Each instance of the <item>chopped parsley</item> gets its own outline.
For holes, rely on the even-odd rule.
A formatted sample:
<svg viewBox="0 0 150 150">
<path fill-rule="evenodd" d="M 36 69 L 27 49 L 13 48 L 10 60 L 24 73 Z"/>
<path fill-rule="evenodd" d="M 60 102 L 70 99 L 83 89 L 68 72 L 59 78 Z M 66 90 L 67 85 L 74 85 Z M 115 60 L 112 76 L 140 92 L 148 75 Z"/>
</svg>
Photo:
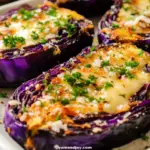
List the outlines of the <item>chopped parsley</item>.
<svg viewBox="0 0 150 150">
<path fill-rule="evenodd" d="M 142 56 L 144 52 L 141 48 L 138 54 L 140 56 Z"/>
<path fill-rule="evenodd" d="M 17 44 L 21 44 L 21 45 L 25 44 L 25 39 L 23 37 L 17 36 L 8 35 L 8 36 L 3 37 L 3 42 L 5 46 L 11 48 L 15 48 Z"/>
<path fill-rule="evenodd" d="M 67 74 L 64 75 L 64 80 L 70 84 L 73 85 L 76 81 L 76 79 L 75 79 L 71 76 Z"/>
<path fill-rule="evenodd" d="M 119 73 L 121 76 L 124 75 L 129 78 L 131 79 L 136 77 L 135 76 L 134 74 L 133 74 L 128 70 L 124 67 L 120 68 L 116 68 L 118 69 L 115 71 L 119 72 Z"/>
<path fill-rule="evenodd" d="M 74 72 L 76 73 L 72 73 L 72 75 L 65 74 L 64 76 L 64 80 L 70 84 L 72 86 L 76 88 L 77 87 L 81 88 L 91 85 L 89 84 L 94 84 L 97 78 L 93 75 L 91 75 L 87 78 L 89 79 L 84 79 L 82 78 L 82 74 L 78 72 Z"/>
<path fill-rule="evenodd" d="M 68 20 L 64 18 L 59 18 L 59 19 L 55 21 L 55 25 L 58 27 L 64 27 L 67 23 L 68 25 Z"/>
<path fill-rule="evenodd" d="M 98 102 L 103 102 L 105 99 L 101 97 L 98 99 Z"/>
<path fill-rule="evenodd" d="M 42 45 L 43 44 L 47 43 L 47 40 L 43 38 L 41 40 Z"/>
<path fill-rule="evenodd" d="M 135 75 L 129 71 L 127 67 L 134 68 L 138 66 L 140 64 L 138 62 L 134 61 L 129 61 L 124 63 L 126 64 L 122 67 L 115 68 L 114 66 L 114 68 L 110 68 L 110 71 L 114 71 L 118 73 L 122 76 L 124 75 L 129 78 L 131 79 L 136 77 L 135 76 Z"/>
<path fill-rule="evenodd" d="M 102 56 L 99 56 L 99 59 L 102 60 Z"/>
<path fill-rule="evenodd" d="M 33 30 L 31 36 L 33 40 L 35 40 L 39 39 L 39 35 L 34 31 Z"/>
<path fill-rule="evenodd" d="M 147 135 L 143 134 L 141 134 L 141 138 L 145 141 L 149 140 L 149 137 Z"/>
<path fill-rule="evenodd" d="M 92 82 L 90 83 L 95 83 L 96 80 L 98 78 L 93 75 L 91 75 L 87 78 Z"/>
<path fill-rule="evenodd" d="M 134 61 L 129 61 L 125 63 L 125 66 L 128 67 L 134 68 L 138 66 L 140 64 L 138 62 Z"/>
<path fill-rule="evenodd" d="M 87 89 L 86 89 L 79 87 L 73 87 L 73 94 L 75 97 L 80 96 L 86 96 L 88 93 Z"/>
<path fill-rule="evenodd" d="M 57 16 L 57 13 L 56 8 L 52 7 L 54 8 L 50 8 L 47 12 L 47 15 L 55 17 Z"/>
<path fill-rule="evenodd" d="M 113 85 L 113 84 L 109 82 L 106 82 L 104 85 L 104 87 L 106 90 L 114 86 Z"/>
<path fill-rule="evenodd" d="M 130 72 L 127 72 L 126 75 L 129 79 L 131 79 L 135 78 L 135 75 Z"/>
<path fill-rule="evenodd" d="M 69 100 L 67 99 L 62 99 L 61 102 L 64 106 L 65 105 L 69 104 Z"/>
<path fill-rule="evenodd" d="M 44 86 L 47 86 L 48 85 L 48 81 L 46 79 L 44 80 L 43 81 Z"/>
<path fill-rule="evenodd" d="M 110 64 L 109 60 L 104 60 L 103 62 L 102 60 L 101 66 L 102 68 L 106 66 L 109 66 Z"/>
<path fill-rule="evenodd" d="M 13 16 L 12 18 L 12 22 L 13 20 L 14 22 L 18 20 L 17 16 Z"/>
<path fill-rule="evenodd" d="M 72 77 L 77 78 L 75 79 L 80 79 L 81 77 L 81 73 L 77 72 L 76 73 L 72 73 Z"/>
<path fill-rule="evenodd" d="M 70 37 L 73 33 L 75 33 L 77 29 L 76 28 L 75 24 L 70 24 L 69 22 L 66 26 L 67 28 L 66 29 Z"/>
<path fill-rule="evenodd" d="M 40 101 L 40 106 L 42 107 L 46 106 L 44 104 L 44 102 Z"/>
<path fill-rule="evenodd" d="M 69 37 L 73 35 L 72 34 L 76 32 L 77 28 L 76 28 L 75 24 L 69 22 L 69 20 L 64 18 L 59 18 L 56 22 L 55 20 L 55 25 L 60 28 L 65 29 L 67 32 Z"/>
<path fill-rule="evenodd" d="M 56 121 L 59 121 L 61 119 L 61 115 L 59 114 L 57 114 L 56 119 Z"/>
<path fill-rule="evenodd" d="M 52 89 L 53 88 L 52 84 L 50 84 L 47 86 L 47 90 L 44 92 L 49 93 Z"/>
<path fill-rule="evenodd" d="M 131 27 L 132 31 L 136 31 L 136 28 L 133 26 Z"/>
<path fill-rule="evenodd" d="M 92 65 L 90 64 L 86 64 L 85 67 L 87 68 L 91 68 Z"/>
<path fill-rule="evenodd" d="M 6 98 L 7 97 L 7 93 L 4 93 L 0 92 L 0 98 Z"/>
<path fill-rule="evenodd" d="M 114 28 L 115 29 L 121 27 L 116 23 L 112 23 L 112 28 Z"/>
<path fill-rule="evenodd" d="M 8 22 L 4 22 L 5 26 L 6 27 L 8 27 L 12 24 Z"/>
<path fill-rule="evenodd" d="M 33 11 L 29 10 L 26 10 L 23 8 L 19 10 L 19 13 L 22 14 L 22 18 L 23 20 L 27 20 L 31 19 L 34 15 Z"/>
<path fill-rule="evenodd" d="M 129 10 L 129 7 L 123 7 L 124 10 L 127 11 Z"/>
<path fill-rule="evenodd" d="M 45 28 L 44 27 L 40 27 L 39 30 L 41 33 L 45 31 Z"/>
<path fill-rule="evenodd" d="M 24 105 L 23 104 L 22 111 L 23 113 L 27 112 L 27 107 Z"/>
<path fill-rule="evenodd" d="M 90 52 L 92 52 L 96 50 L 96 46 L 92 46 L 90 49 Z"/>
</svg>

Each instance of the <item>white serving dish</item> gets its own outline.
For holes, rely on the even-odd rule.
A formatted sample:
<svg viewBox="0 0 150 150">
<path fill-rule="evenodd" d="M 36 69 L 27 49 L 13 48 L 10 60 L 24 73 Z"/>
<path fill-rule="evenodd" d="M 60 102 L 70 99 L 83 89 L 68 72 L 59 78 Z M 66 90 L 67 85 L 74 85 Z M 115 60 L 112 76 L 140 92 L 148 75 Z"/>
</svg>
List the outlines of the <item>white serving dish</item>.
<svg viewBox="0 0 150 150">
<path fill-rule="evenodd" d="M 0 150 L 23 150 L 23 148 L 18 145 L 5 131 L 3 124 L 1 124 L 0 127 Z M 5 13 L 9 10 L 12 9 L 17 8 L 22 5 L 24 4 L 28 4 L 32 6 L 36 6 L 42 3 L 43 0 L 19 0 L 21 1 L 14 2 L 0 7 L 0 15 Z M 138 139 L 122 147 L 114 149 L 115 150 L 145 150 L 146 147 L 150 147 L 150 138 L 147 141 L 141 140 L 143 139 Z M 4 112 L 5 108 L 5 104 L 9 101 L 9 98 L 5 98 L 5 99 L 0 98 L 0 101 L 3 101 L 4 103 L 4 104 L 0 104 L 0 121 L 4 120 L 3 119 Z M 6 92 L 8 93 L 8 97 L 10 97 L 12 93 L 13 93 L 15 89 L 0 89 L 0 92 Z M 96 27 L 97 25 L 97 23 L 100 18 L 101 17 L 98 17 L 94 18 L 89 18 L 94 21 Z M 92 44 L 96 45 L 97 43 L 97 39 L 95 36 L 94 43 Z M 150 137 L 150 132 L 147 135 Z"/>
</svg>

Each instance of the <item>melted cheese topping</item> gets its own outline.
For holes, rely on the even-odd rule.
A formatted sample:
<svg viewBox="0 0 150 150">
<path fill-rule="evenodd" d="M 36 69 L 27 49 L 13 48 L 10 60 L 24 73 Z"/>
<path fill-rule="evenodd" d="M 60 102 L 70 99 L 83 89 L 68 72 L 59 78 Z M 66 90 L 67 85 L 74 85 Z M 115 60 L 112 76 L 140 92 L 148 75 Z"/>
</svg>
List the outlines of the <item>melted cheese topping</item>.
<svg viewBox="0 0 150 150">
<path fill-rule="evenodd" d="M 130 41 L 141 40 L 142 38 L 143 37 L 138 34 L 143 34 L 150 33 L 150 1 L 148 0 L 130 0 L 128 1 L 124 0 L 122 7 L 120 10 L 116 21 L 112 23 L 112 30 L 110 31 L 106 31 L 109 35 L 109 32 L 111 32 L 111 39 L 116 39 L 119 41 Z"/>
<path fill-rule="evenodd" d="M 132 0 L 128 3 L 124 3 L 118 15 L 117 22 L 122 26 L 133 28 L 134 26 L 135 30 L 134 32 L 139 33 L 149 33 L 150 31 L 150 1 L 148 0 Z"/>
<path fill-rule="evenodd" d="M 6 20 L 0 22 L 0 50 L 3 50 L 13 48 L 18 48 L 20 49 L 27 46 L 34 45 L 38 43 L 43 43 L 49 39 L 52 38 L 57 37 L 59 36 L 58 31 L 59 33 L 60 28 L 63 28 L 70 37 L 75 31 L 76 33 L 76 28 L 75 24 L 70 22 L 70 20 L 74 19 L 78 20 L 84 18 L 75 12 L 66 9 L 60 8 L 49 2 L 47 2 L 39 8 L 31 10 L 20 9 L 17 13 L 14 14 Z"/>
<path fill-rule="evenodd" d="M 146 65 L 150 65 L 150 57 L 148 53 L 144 52 L 140 49 L 135 46 L 127 44 L 124 44 L 119 46 L 111 46 L 104 49 L 102 48 L 96 51 L 92 51 L 93 49 L 91 47 L 91 53 L 84 57 L 77 57 L 82 63 L 76 64 L 75 68 L 70 71 L 65 69 L 65 71 L 52 79 L 50 83 L 44 80 L 45 89 L 44 89 L 41 97 L 27 109 L 27 111 L 19 115 L 21 121 L 27 122 L 28 128 L 31 129 L 39 128 L 45 129 L 49 128 L 53 130 L 53 126 L 52 122 L 56 122 L 60 120 L 64 123 L 61 128 L 63 128 L 65 124 L 73 124 L 73 121 L 70 116 L 74 117 L 77 116 L 83 116 L 87 114 L 97 114 L 103 112 L 114 114 L 129 111 L 130 107 L 131 107 L 129 99 L 145 85 L 150 83 L 150 74 L 145 72 L 144 69 Z M 41 89 L 41 85 L 37 84 L 35 87 L 37 91 Z"/>
</svg>

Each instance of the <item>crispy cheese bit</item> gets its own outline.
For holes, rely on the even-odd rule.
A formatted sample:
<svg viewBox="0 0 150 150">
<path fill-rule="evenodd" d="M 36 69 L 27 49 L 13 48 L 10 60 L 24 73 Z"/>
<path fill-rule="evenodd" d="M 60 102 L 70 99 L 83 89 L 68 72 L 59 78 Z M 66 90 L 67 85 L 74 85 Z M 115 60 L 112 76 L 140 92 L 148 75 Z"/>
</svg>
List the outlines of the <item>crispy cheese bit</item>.
<svg viewBox="0 0 150 150">
<path fill-rule="evenodd" d="M 9 128 L 7 128 L 7 132 L 10 134 L 11 133 L 11 129 Z"/>
<path fill-rule="evenodd" d="M 35 117 L 31 120 L 28 121 L 28 127 L 30 130 L 34 128 L 36 128 L 42 125 L 43 123 L 43 119 L 42 118 L 37 116 L 38 117 Z"/>
<path fill-rule="evenodd" d="M 34 149 L 34 146 L 32 138 L 28 137 L 26 143 L 25 142 L 25 147 L 31 149 L 29 148 Z"/>
</svg>

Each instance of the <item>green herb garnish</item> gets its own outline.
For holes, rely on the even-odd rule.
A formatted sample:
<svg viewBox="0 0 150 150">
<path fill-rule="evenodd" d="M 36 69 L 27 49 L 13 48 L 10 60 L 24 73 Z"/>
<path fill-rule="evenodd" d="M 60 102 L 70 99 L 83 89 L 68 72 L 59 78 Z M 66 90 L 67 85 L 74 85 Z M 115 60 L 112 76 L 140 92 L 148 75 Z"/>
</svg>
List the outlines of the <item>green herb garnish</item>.
<svg viewBox="0 0 150 150">
<path fill-rule="evenodd" d="M 116 28 L 115 29 L 120 27 L 118 24 L 114 23 L 112 23 L 112 28 Z"/>
<path fill-rule="evenodd" d="M 135 75 L 130 72 L 127 72 L 126 75 L 129 79 L 131 79 L 135 78 Z"/>
<path fill-rule="evenodd" d="M 15 36 L 8 35 L 8 36 L 3 37 L 3 42 L 6 47 L 15 48 L 17 44 L 23 44 L 21 45 L 25 44 L 25 39 L 23 37 Z"/>
<path fill-rule="evenodd" d="M 106 66 L 109 66 L 110 64 L 109 60 L 104 60 L 103 62 L 102 60 L 101 66 L 102 68 Z"/>
<path fill-rule="evenodd" d="M 133 74 L 128 70 L 124 67 L 122 68 L 117 68 L 116 71 L 120 73 L 118 74 L 122 75 L 120 76 L 124 75 L 129 78 L 131 79 L 136 77 L 135 76 L 134 74 Z"/>
<path fill-rule="evenodd" d="M 43 44 L 47 43 L 47 40 L 43 38 L 42 40 L 41 38 L 41 43 Z"/>
<path fill-rule="evenodd" d="M 76 81 L 76 79 L 75 79 L 71 76 L 67 74 L 64 75 L 64 80 L 70 84 L 73 85 Z"/>
<path fill-rule="evenodd" d="M 136 31 L 136 29 L 133 25 L 131 29 L 133 30 L 131 31 Z"/>
<path fill-rule="evenodd" d="M 19 10 L 19 13 L 22 14 L 22 18 L 23 20 L 27 20 L 31 19 L 34 15 L 33 11 L 29 10 L 31 11 L 27 10 L 26 10 L 23 8 Z"/>
<path fill-rule="evenodd" d="M 96 83 L 95 82 L 97 78 L 98 77 L 93 76 L 95 75 L 90 75 L 88 78 L 92 83 Z"/>
<path fill-rule="evenodd" d="M 33 30 L 31 36 L 33 40 L 35 40 L 39 39 L 39 35 L 34 31 Z"/>
<path fill-rule="evenodd" d="M 56 117 L 56 121 L 59 121 L 61 119 L 61 115 L 59 113 Z"/>
<path fill-rule="evenodd" d="M 14 22 L 18 20 L 17 16 L 13 16 L 15 17 L 12 17 L 12 21 L 14 21 Z"/>
<path fill-rule="evenodd" d="M 72 73 L 72 77 L 74 77 L 76 79 L 80 79 L 81 77 L 81 73 L 77 72 L 76 73 Z"/>
<path fill-rule="evenodd" d="M 79 87 L 73 87 L 73 94 L 75 97 L 80 96 L 86 96 L 88 93 L 87 89 L 86 89 Z"/>
<path fill-rule="evenodd" d="M 90 52 L 92 52 L 96 50 L 96 46 L 92 46 L 91 48 L 90 46 Z"/>
<path fill-rule="evenodd" d="M 72 34 L 76 32 L 77 29 L 76 28 L 75 24 L 68 23 L 66 26 L 67 28 L 66 29 L 69 35 L 69 37 L 73 35 Z"/>
<path fill-rule="evenodd" d="M 23 104 L 22 111 L 23 113 L 27 112 L 27 107 L 24 105 Z"/>
<path fill-rule="evenodd" d="M 142 56 L 144 52 L 141 48 L 138 54 L 140 56 Z"/>
<path fill-rule="evenodd" d="M 124 10 L 127 11 L 129 10 L 129 7 L 123 7 Z"/>
<path fill-rule="evenodd" d="M 7 93 L 2 93 L 1 91 L 0 96 L 0 98 L 6 98 L 7 97 Z"/>
<path fill-rule="evenodd" d="M 50 16 L 56 17 L 57 15 L 57 13 L 56 8 L 52 7 L 54 8 L 49 8 L 51 9 L 47 11 L 49 12 L 45 13 Z"/>
<path fill-rule="evenodd" d="M 53 88 L 52 84 L 50 84 L 47 86 L 47 90 L 44 92 L 49 93 L 52 89 Z"/>
<path fill-rule="evenodd" d="M 65 99 L 61 100 L 61 102 L 64 106 L 65 105 L 69 104 L 69 100 L 68 99 Z"/>
<path fill-rule="evenodd" d="M 43 81 L 44 86 L 47 86 L 48 84 L 48 82 L 45 78 Z"/>
<path fill-rule="evenodd" d="M 44 32 L 45 28 L 44 27 L 40 27 L 39 30 L 41 33 Z"/>
<path fill-rule="evenodd" d="M 149 139 L 149 137 L 145 134 L 141 134 L 141 138 L 145 141 L 148 141 Z"/>
<path fill-rule="evenodd" d="M 102 102 L 106 99 L 100 97 L 98 100 L 98 102 Z"/>
<path fill-rule="evenodd" d="M 9 27 L 11 24 L 12 23 L 4 22 L 5 26 L 5 27 Z"/>
<path fill-rule="evenodd" d="M 85 67 L 87 68 L 91 68 L 92 65 L 90 64 L 86 64 Z"/>
<path fill-rule="evenodd" d="M 104 85 L 105 90 L 106 89 L 110 89 L 109 88 L 113 87 L 113 84 L 109 82 L 106 82 Z"/>
<path fill-rule="evenodd" d="M 60 18 L 59 20 L 55 21 L 55 24 L 57 27 L 65 29 L 67 32 L 69 37 L 73 35 L 72 34 L 76 32 L 77 29 L 75 25 L 76 24 L 70 23 L 68 19 Z"/>
<path fill-rule="evenodd" d="M 42 107 L 46 106 L 44 104 L 44 102 L 40 101 L 40 106 Z"/>
<path fill-rule="evenodd" d="M 125 63 L 125 66 L 128 67 L 134 68 L 138 66 L 140 64 L 138 62 L 134 61 L 129 61 Z"/>
</svg>

